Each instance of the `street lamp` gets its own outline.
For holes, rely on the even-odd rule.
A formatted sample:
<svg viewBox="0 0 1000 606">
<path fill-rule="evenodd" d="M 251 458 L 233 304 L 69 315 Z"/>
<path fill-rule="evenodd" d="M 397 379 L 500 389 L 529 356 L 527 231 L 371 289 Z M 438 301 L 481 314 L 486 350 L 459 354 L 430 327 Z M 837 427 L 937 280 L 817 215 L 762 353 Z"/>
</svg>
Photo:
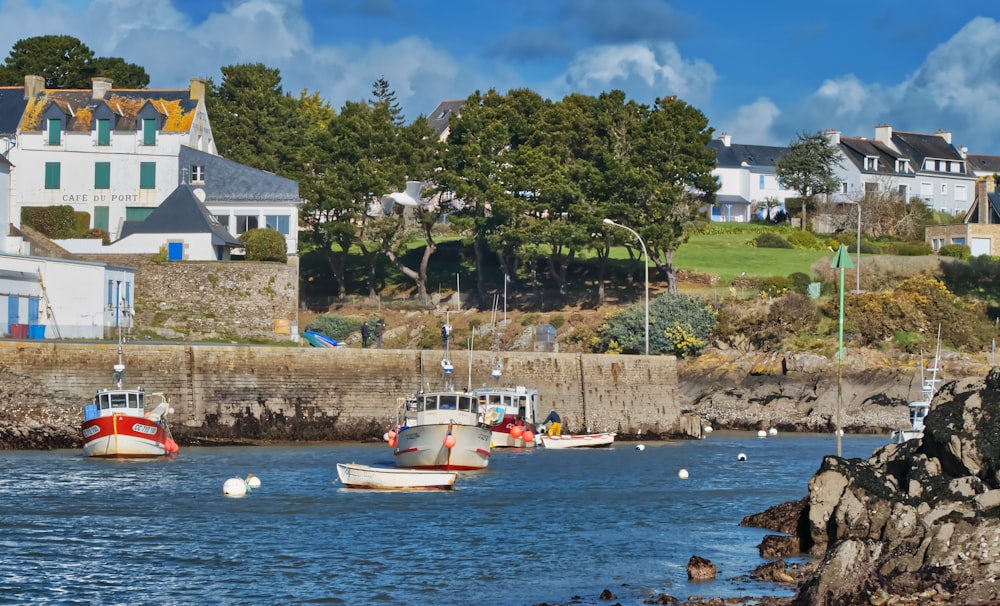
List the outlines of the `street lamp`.
<svg viewBox="0 0 1000 606">
<path fill-rule="evenodd" d="M 648 256 L 644 241 L 636 231 L 624 225 L 616 223 L 609 218 L 604 218 L 603 223 L 608 225 L 622 228 L 628 231 L 636 237 L 639 242 L 642 249 L 645 262 L 645 355 L 649 356 L 649 293 Z"/>
<path fill-rule="evenodd" d="M 857 206 L 858 215 L 857 220 L 857 231 L 856 254 L 857 259 L 856 266 L 856 285 L 855 294 L 861 294 L 860 283 L 861 237 L 861 206 L 860 201 L 847 201 L 846 204 L 852 204 Z"/>
</svg>

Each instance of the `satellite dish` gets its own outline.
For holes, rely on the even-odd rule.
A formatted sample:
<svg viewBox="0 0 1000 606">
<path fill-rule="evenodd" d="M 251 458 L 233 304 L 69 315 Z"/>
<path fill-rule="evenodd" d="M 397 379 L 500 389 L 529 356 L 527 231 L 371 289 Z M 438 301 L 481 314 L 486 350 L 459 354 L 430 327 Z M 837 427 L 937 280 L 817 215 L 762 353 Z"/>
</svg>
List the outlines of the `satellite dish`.
<svg viewBox="0 0 1000 606">
<path fill-rule="evenodd" d="M 204 189 L 200 188 L 195 188 L 192 193 L 197 197 L 200 202 L 204 203 L 206 199 L 206 193 Z"/>
</svg>

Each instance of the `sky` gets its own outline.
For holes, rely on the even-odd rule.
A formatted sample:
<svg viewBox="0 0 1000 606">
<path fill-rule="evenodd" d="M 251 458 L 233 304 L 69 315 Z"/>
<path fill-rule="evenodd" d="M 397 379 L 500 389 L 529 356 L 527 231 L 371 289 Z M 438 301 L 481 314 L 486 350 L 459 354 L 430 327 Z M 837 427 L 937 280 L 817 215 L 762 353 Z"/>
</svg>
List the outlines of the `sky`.
<svg viewBox="0 0 1000 606">
<path fill-rule="evenodd" d="M 800 135 L 833 128 L 848 137 L 874 137 L 875 126 L 886 123 L 896 130 L 926 133 L 951 131 L 953 143 L 975 154 L 1000 155 L 1000 4 L 995 0 L 838 0 L 834 2 L 771 0 L 760 2 L 720 0 L 177 0 L 0 0 L 0 58 L 21 38 L 52 34 L 75 35 L 99 56 L 115 56 L 144 67 L 151 79 L 150 88 L 185 88 L 192 76 L 221 81 L 221 66 L 256 62 L 280 70 L 285 93 L 316 92 L 337 111 L 348 101 L 370 100 L 373 81 L 384 77 L 394 91 L 408 121 L 431 113 L 442 100 L 463 99 L 477 91 L 528 88 L 553 101 L 573 93 L 594 94 L 619 89 L 636 102 L 651 104 L 659 97 L 676 96 L 703 112 L 717 136 L 727 132 L 735 143 L 784 146 Z"/>
</svg>

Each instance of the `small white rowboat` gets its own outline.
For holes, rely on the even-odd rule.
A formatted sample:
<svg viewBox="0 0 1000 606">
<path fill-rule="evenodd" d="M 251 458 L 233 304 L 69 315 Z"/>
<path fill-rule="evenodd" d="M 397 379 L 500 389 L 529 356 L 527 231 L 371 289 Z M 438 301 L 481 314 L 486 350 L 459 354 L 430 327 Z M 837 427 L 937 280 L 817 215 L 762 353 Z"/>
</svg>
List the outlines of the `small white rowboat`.
<svg viewBox="0 0 1000 606">
<path fill-rule="evenodd" d="M 543 447 L 551 449 L 586 448 L 593 448 L 608 447 L 613 444 L 616 432 L 604 432 L 604 433 L 550 436 L 542 435 L 541 440 Z"/>
<path fill-rule="evenodd" d="M 375 467 L 353 463 L 347 464 L 337 463 L 337 470 L 340 481 L 345 487 L 375 490 L 448 490 L 452 489 L 457 477 L 457 472 L 451 471 L 423 470 Z"/>
</svg>

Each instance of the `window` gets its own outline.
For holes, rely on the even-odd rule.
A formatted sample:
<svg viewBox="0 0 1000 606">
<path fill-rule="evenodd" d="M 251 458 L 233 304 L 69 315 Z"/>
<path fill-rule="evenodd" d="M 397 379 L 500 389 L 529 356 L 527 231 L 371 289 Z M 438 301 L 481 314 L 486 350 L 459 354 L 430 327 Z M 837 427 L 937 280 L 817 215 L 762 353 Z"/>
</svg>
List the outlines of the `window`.
<svg viewBox="0 0 1000 606">
<path fill-rule="evenodd" d="M 865 161 L 865 170 L 874 171 L 878 169 L 878 158 L 874 156 L 866 156 Z"/>
<path fill-rule="evenodd" d="M 108 280 L 107 287 L 108 285 L 107 296 L 107 304 L 110 310 L 115 306 L 114 285 L 114 280 Z"/>
<path fill-rule="evenodd" d="M 277 231 L 285 235 L 289 235 L 289 217 L 286 215 L 267 215 L 265 218 L 267 228 Z"/>
<path fill-rule="evenodd" d="M 258 227 L 258 215 L 235 215 L 236 222 L 235 226 L 237 235 L 245 233 L 245 232 Z"/>
<path fill-rule="evenodd" d="M 906 185 L 899 185 L 898 188 L 898 192 L 902 199 L 905 201 L 907 200 L 908 190 Z"/>
<path fill-rule="evenodd" d="M 94 206 L 94 228 L 98 228 L 108 232 L 109 225 L 109 206 Z"/>
<path fill-rule="evenodd" d="M 200 165 L 192 165 L 191 168 L 191 183 L 203 183 L 205 176 L 205 167 Z"/>
<path fill-rule="evenodd" d="M 921 197 L 928 198 L 932 196 L 933 192 L 932 183 L 928 182 L 921 182 L 920 187 L 920 193 Z"/>
<path fill-rule="evenodd" d="M 110 189 L 110 169 L 111 165 L 110 162 L 95 162 L 94 187 L 96 189 Z"/>
<path fill-rule="evenodd" d="M 229 214 L 223 215 L 213 215 L 214 219 L 222 226 L 228 228 L 229 224 Z"/>
<path fill-rule="evenodd" d="M 877 183 L 869 182 L 865 182 L 864 187 L 865 195 L 875 194 L 878 190 L 878 186 Z"/>
<path fill-rule="evenodd" d="M 142 129 L 143 145 L 147 145 L 151 146 L 156 144 L 156 123 L 155 119 L 142 119 Z"/>
<path fill-rule="evenodd" d="M 947 194 L 947 184 L 943 183 L 940 186 L 940 192 L 942 195 Z"/>
<path fill-rule="evenodd" d="M 49 145 L 60 145 L 61 139 L 62 120 L 57 118 L 48 119 L 48 139 L 47 141 Z"/>
<path fill-rule="evenodd" d="M 156 209 L 147 207 L 126 207 L 126 212 L 125 221 L 143 221 Z"/>
<path fill-rule="evenodd" d="M 102 146 L 110 145 L 110 119 L 99 119 L 96 121 L 97 125 L 97 145 Z"/>
<path fill-rule="evenodd" d="M 967 194 L 967 187 L 964 185 L 956 185 L 954 188 L 954 197 L 955 201 L 962 202 L 968 201 Z"/>
<path fill-rule="evenodd" d="M 59 162 L 45 162 L 45 189 L 60 189 L 61 166 Z"/>
<path fill-rule="evenodd" d="M 841 182 L 841 186 L 840 191 L 841 194 L 847 194 L 848 192 L 848 183 L 846 182 Z"/>
<path fill-rule="evenodd" d="M 156 185 L 156 172 L 155 170 L 156 166 L 155 162 L 140 162 L 140 189 L 155 189 Z"/>
<path fill-rule="evenodd" d="M 759 179 L 759 189 L 763 190 L 765 187 L 765 176 L 760 174 Z"/>
</svg>

